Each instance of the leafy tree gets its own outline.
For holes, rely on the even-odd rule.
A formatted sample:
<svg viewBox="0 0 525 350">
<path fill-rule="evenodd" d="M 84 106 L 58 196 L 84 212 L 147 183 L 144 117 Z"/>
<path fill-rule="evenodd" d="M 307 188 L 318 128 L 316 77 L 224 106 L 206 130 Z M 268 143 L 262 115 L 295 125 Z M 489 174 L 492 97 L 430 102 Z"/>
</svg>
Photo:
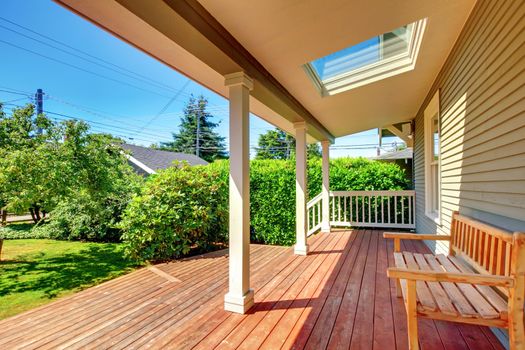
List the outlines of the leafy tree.
<svg viewBox="0 0 525 350">
<path fill-rule="evenodd" d="M 0 106 L 0 204 L 7 209 L 19 212 L 21 211 L 30 210 L 34 220 L 39 222 L 41 209 L 45 213 L 52 205 L 53 200 L 50 194 L 56 190 L 53 181 L 56 176 L 49 176 L 53 166 L 59 159 L 57 152 L 57 148 L 60 132 L 60 127 L 52 123 L 49 119 L 42 115 L 34 116 L 34 106 L 29 104 L 25 107 L 14 109 L 9 117 Z"/>
<path fill-rule="evenodd" d="M 259 135 L 258 146 L 256 150 L 256 159 L 272 159 L 283 160 L 291 158 L 292 150 L 295 146 L 295 141 L 292 137 L 281 130 L 276 128 L 275 130 L 270 130 L 263 134 Z"/>
<path fill-rule="evenodd" d="M 117 140 L 110 135 L 89 133 L 89 126 L 84 122 L 73 120 L 54 122 L 44 115 L 35 116 L 33 105 L 13 110 L 10 117 L 0 109 L 0 199 L 2 206 L 9 210 L 17 212 L 30 211 L 35 222 L 40 222 L 42 218 L 41 213 L 49 213 L 61 204 L 73 198 L 96 202 L 102 207 L 110 205 L 112 201 L 124 201 L 133 193 L 130 189 L 138 181 L 127 161 Z"/>
<path fill-rule="evenodd" d="M 273 130 L 270 130 L 263 134 L 259 135 L 258 146 L 256 150 L 256 159 L 262 160 L 266 159 L 285 160 L 295 158 L 295 140 L 292 136 L 277 128 Z M 321 157 L 321 150 L 318 144 L 314 143 L 307 146 L 308 158 L 314 158 Z"/>
<path fill-rule="evenodd" d="M 317 143 L 311 143 L 313 144 L 309 144 L 307 149 L 308 157 L 309 159 L 320 158 L 322 157 L 322 151 L 320 145 Z"/>
<path fill-rule="evenodd" d="M 209 121 L 213 116 L 206 110 L 208 102 L 206 98 L 202 95 L 196 98 L 192 94 L 184 109 L 184 115 L 178 131 L 180 132 L 172 134 L 173 142 L 162 142 L 159 148 L 184 153 L 195 154 L 204 159 L 211 162 L 217 159 L 222 159 L 227 158 L 226 148 L 224 142 L 225 138 L 220 136 L 214 129 L 220 124 Z"/>
</svg>

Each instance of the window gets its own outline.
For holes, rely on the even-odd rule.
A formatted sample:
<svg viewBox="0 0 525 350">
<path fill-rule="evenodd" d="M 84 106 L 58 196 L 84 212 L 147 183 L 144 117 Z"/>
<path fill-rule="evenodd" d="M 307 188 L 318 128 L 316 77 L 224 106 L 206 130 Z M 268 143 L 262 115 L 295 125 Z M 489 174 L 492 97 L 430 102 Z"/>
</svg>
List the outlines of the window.
<svg viewBox="0 0 525 350">
<path fill-rule="evenodd" d="M 398 28 L 336 52 L 308 63 L 304 67 L 306 72 L 312 80 L 322 96 L 332 95 L 341 92 L 382 79 L 408 71 L 414 68 L 426 21 L 424 19 Z"/>
<path fill-rule="evenodd" d="M 426 215 L 438 223 L 440 218 L 440 124 L 439 101 L 439 95 L 437 92 L 425 110 L 424 115 L 424 125 L 425 171 L 425 211 Z"/>
</svg>

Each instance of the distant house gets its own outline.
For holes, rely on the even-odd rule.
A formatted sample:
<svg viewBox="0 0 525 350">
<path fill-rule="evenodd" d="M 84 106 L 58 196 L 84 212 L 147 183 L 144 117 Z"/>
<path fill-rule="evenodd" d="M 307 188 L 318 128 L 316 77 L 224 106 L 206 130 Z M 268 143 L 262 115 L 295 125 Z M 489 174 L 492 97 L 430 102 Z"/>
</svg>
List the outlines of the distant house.
<svg viewBox="0 0 525 350">
<path fill-rule="evenodd" d="M 413 149 L 409 147 L 402 150 L 392 151 L 373 158 L 375 160 L 390 162 L 398 164 L 402 169 L 405 169 L 407 176 L 412 183 L 413 179 Z"/>
<path fill-rule="evenodd" d="M 173 161 L 186 162 L 191 166 L 200 165 L 207 165 L 208 162 L 195 155 L 155 149 L 128 144 L 123 144 L 122 148 L 129 151 L 128 160 L 130 164 L 138 174 L 145 176 L 156 173 L 159 170 L 165 169 L 174 166 Z"/>
</svg>

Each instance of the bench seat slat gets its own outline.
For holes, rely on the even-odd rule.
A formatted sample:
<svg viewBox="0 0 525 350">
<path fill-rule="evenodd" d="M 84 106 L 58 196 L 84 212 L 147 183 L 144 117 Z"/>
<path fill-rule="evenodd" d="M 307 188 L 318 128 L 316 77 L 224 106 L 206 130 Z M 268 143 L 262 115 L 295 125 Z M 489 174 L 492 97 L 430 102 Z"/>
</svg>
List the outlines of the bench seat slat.
<svg viewBox="0 0 525 350">
<path fill-rule="evenodd" d="M 481 317 L 487 319 L 492 319 L 499 318 L 500 316 L 499 312 L 495 309 L 472 284 L 462 283 L 456 283 L 458 287 L 474 308 Z M 461 272 L 447 257 L 442 254 L 438 254 L 436 257 L 446 271 L 451 272 Z"/>
<path fill-rule="evenodd" d="M 445 291 L 439 282 L 426 282 L 438 306 L 440 311 L 450 316 L 457 316 L 459 312 L 457 312 Z M 426 271 L 432 271 L 432 268 L 430 267 L 423 254 L 415 253 L 414 257 L 419 266 L 420 269 Z"/>
<path fill-rule="evenodd" d="M 502 319 L 508 319 L 508 304 L 492 287 L 483 285 L 474 285 L 476 289 L 480 290 L 480 293 L 484 295 L 488 302 L 499 312 Z M 463 272 L 468 273 L 475 273 L 475 271 L 455 257 L 449 256 L 449 260 L 457 267 Z"/>
<path fill-rule="evenodd" d="M 455 284 L 450 282 L 444 282 L 440 284 L 446 292 L 452 303 L 455 307 L 461 316 L 467 318 L 472 317 L 476 317 L 477 313 Z M 443 272 L 444 270 L 440 263 L 436 259 L 434 255 L 430 254 L 424 254 L 425 257 L 429 264 L 431 268 L 435 271 Z"/>
<path fill-rule="evenodd" d="M 433 298 L 431 293 L 425 281 L 416 281 L 416 289 L 418 300 L 424 310 L 436 311 L 436 305 Z M 409 269 L 415 269 L 419 270 L 421 269 L 418 265 L 414 257 L 413 253 L 404 251 L 403 254 L 406 264 Z"/>
<path fill-rule="evenodd" d="M 401 252 L 394 252 L 394 259 L 396 267 L 407 268 L 403 255 Z M 406 302 L 406 295 L 407 297 L 406 290 L 406 280 L 400 280 L 401 289 L 404 301 L 405 300 Z"/>
</svg>

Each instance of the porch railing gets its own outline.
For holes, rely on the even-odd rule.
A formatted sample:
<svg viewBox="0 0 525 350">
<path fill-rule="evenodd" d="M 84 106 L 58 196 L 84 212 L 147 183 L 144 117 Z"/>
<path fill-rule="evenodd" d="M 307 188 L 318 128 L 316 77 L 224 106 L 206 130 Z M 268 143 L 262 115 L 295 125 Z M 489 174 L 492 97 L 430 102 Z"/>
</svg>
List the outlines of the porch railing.
<svg viewBox="0 0 525 350">
<path fill-rule="evenodd" d="M 330 226 L 339 227 L 363 227 L 386 228 L 404 228 L 411 229 L 415 228 L 415 191 L 330 191 L 329 213 L 330 219 Z M 308 236 L 320 229 L 322 220 L 322 199 L 320 194 L 308 202 L 307 208 L 308 220 Z"/>
<path fill-rule="evenodd" d="M 307 205 L 307 235 L 309 236 L 317 231 L 321 228 L 322 218 L 322 192 L 309 201 Z"/>
</svg>

